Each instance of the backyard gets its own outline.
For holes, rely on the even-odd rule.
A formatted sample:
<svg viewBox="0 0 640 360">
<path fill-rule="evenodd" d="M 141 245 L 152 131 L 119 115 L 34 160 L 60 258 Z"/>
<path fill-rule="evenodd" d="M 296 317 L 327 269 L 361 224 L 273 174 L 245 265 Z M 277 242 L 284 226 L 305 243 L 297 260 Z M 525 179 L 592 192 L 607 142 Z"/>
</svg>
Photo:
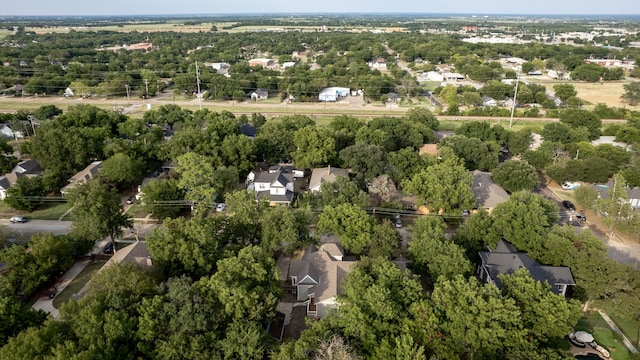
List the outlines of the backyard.
<svg viewBox="0 0 640 360">
<path fill-rule="evenodd" d="M 602 317 L 596 312 L 587 312 L 579 321 L 575 328 L 576 331 L 586 331 L 592 334 L 598 344 L 606 348 L 610 353 L 613 360 L 622 360 L 631 359 L 631 354 L 624 345 L 619 335 L 614 333 Z"/>
</svg>

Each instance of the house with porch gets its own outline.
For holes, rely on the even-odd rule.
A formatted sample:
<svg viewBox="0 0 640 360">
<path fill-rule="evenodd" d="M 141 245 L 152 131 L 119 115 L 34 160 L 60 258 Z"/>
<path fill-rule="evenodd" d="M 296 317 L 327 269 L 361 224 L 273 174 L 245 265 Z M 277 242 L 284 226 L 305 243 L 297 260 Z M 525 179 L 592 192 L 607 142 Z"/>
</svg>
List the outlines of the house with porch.
<svg viewBox="0 0 640 360">
<path fill-rule="evenodd" d="M 271 206 L 280 205 L 290 205 L 293 200 L 294 194 L 294 178 L 304 176 L 304 172 L 295 169 L 291 166 L 273 166 L 267 171 L 252 171 L 247 177 L 247 188 L 256 191 L 257 200 L 266 199 Z"/>
<path fill-rule="evenodd" d="M 356 262 L 344 260 L 344 251 L 338 243 L 323 243 L 319 248 L 311 247 L 306 251 L 301 260 L 291 260 L 289 267 L 289 277 L 298 301 L 305 302 L 307 315 L 320 318 L 326 315 L 329 311 L 334 310 L 338 307 L 337 298 L 341 291 L 341 282 Z"/>
<path fill-rule="evenodd" d="M 569 286 L 573 286 L 576 284 L 569 267 L 543 265 L 532 259 L 525 253 L 520 251 L 512 244 L 504 240 L 500 240 L 497 244 L 494 250 L 489 249 L 486 251 L 479 252 L 480 260 L 476 273 L 480 280 L 486 283 L 494 283 L 499 289 L 503 286 L 498 276 L 502 274 L 512 274 L 517 270 L 521 268 L 526 268 L 535 280 L 548 283 L 551 287 L 552 292 L 565 296 Z"/>
</svg>

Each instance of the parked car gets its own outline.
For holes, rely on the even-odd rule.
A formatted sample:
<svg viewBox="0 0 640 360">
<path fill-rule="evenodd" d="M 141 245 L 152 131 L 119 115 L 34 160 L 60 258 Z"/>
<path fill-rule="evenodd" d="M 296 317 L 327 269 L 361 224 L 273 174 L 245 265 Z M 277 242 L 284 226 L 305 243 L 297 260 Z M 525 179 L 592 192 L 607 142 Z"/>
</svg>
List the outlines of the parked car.
<svg viewBox="0 0 640 360">
<path fill-rule="evenodd" d="M 56 287 L 52 287 L 47 290 L 46 295 L 49 299 L 53 299 L 56 295 L 57 293 L 57 289 Z"/>
<path fill-rule="evenodd" d="M 586 221 L 586 216 L 581 214 L 577 214 L 579 215 L 576 215 L 576 219 L 578 219 L 580 221 Z"/>
<path fill-rule="evenodd" d="M 133 196 L 131 196 L 127 198 L 126 203 L 127 204 L 133 204 L 135 202 L 136 198 Z"/>
<path fill-rule="evenodd" d="M 219 203 L 216 207 L 216 211 L 218 212 L 222 212 L 226 210 L 226 204 L 224 203 Z"/>
<path fill-rule="evenodd" d="M 395 222 L 395 227 L 398 228 L 402 228 L 403 224 L 399 214 L 395 217 L 394 224 Z"/>
<path fill-rule="evenodd" d="M 562 203 L 563 207 L 564 207 L 569 210 L 574 211 L 576 210 L 576 208 L 573 203 L 567 200 L 564 200 Z"/>
<path fill-rule="evenodd" d="M 14 216 L 10 218 L 10 222 L 13 223 L 25 223 L 29 220 L 25 217 L 23 216 Z"/>
<path fill-rule="evenodd" d="M 576 189 L 580 187 L 580 183 L 578 182 L 565 182 L 560 186 L 565 190 L 572 190 Z"/>
<path fill-rule="evenodd" d="M 103 253 L 108 254 L 113 254 L 114 252 L 114 243 L 112 242 L 108 242 L 105 246 L 103 250 Z"/>
</svg>

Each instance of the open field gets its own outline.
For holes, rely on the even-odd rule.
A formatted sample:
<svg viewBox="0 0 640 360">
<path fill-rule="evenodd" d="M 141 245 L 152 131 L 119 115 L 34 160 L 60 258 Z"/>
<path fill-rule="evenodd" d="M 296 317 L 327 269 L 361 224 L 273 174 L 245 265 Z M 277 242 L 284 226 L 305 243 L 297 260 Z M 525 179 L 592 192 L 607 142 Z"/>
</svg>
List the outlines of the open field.
<svg viewBox="0 0 640 360">
<path fill-rule="evenodd" d="M 561 81 L 542 78 L 533 78 L 529 79 L 532 83 L 538 83 L 545 86 L 548 89 L 553 92 L 553 86 L 557 84 L 569 84 L 573 85 L 577 92 L 577 97 L 589 103 L 587 108 L 591 108 L 599 103 L 603 103 L 610 107 L 621 107 L 628 108 L 632 110 L 640 111 L 640 106 L 630 106 L 622 101 L 621 97 L 624 92 L 623 85 L 630 82 L 626 80 L 603 82 L 595 82 L 593 83 L 577 81 Z"/>
<path fill-rule="evenodd" d="M 5 29 L 0 29 L 0 40 L 2 40 L 9 35 L 12 34 L 12 31 Z"/>
</svg>

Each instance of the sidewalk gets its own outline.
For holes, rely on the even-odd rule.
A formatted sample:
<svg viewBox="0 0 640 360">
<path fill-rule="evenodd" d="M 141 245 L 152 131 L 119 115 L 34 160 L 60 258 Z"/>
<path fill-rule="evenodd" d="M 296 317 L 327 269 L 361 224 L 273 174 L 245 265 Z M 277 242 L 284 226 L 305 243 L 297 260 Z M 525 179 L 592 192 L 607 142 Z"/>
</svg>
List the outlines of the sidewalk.
<svg viewBox="0 0 640 360">
<path fill-rule="evenodd" d="M 622 339 L 624 344 L 628 349 L 631 353 L 638 353 L 638 351 L 635 347 L 631 342 L 622 332 L 610 318 L 607 314 L 602 311 L 598 309 L 596 309 L 601 316 L 608 324 L 612 331 L 616 332 L 617 334 L 621 336 Z"/>
<path fill-rule="evenodd" d="M 57 292 L 58 294 L 92 261 L 90 260 L 83 260 L 85 261 L 76 262 L 61 278 L 56 284 Z M 33 304 L 33 308 L 37 310 L 42 310 L 52 315 L 56 320 L 59 315 L 58 309 L 54 308 L 52 304 L 52 300 L 47 297 L 42 297 Z"/>
</svg>

